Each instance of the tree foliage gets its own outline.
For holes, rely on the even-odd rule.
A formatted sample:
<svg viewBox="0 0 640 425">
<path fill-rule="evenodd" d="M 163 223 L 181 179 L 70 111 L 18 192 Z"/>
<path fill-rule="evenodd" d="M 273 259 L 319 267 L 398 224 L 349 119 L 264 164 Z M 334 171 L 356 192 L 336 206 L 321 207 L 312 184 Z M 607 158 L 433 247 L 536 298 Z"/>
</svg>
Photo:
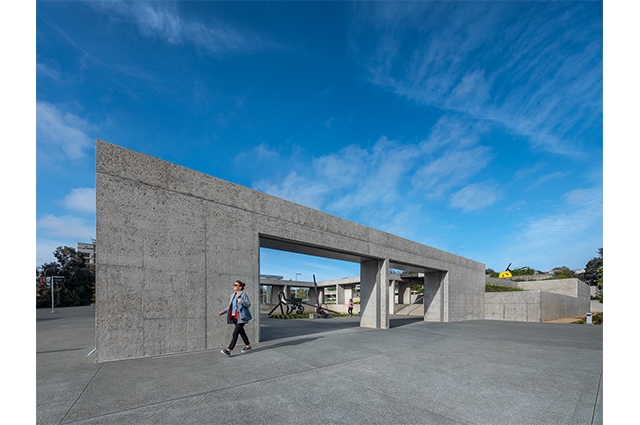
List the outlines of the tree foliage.
<svg viewBox="0 0 640 425">
<path fill-rule="evenodd" d="M 535 270 L 527 266 L 522 267 L 518 268 L 512 270 L 512 276 L 522 276 L 533 275 L 535 274 Z"/>
<path fill-rule="evenodd" d="M 601 303 L 603 303 L 603 268 L 602 266 L 598 268 L 597 273 L 598 275 L 597 286 L 599 290 L 596 294 L 595 297 L 596 301 L 597 300 Z"/>
<path fill-rule="evenodd" d="M 574 278 L 576 277 L 576 273 L 572 270 L 570 269 L 566 266 L 562 266 L 558 267 L 555 267 L 551 272 L 558 278 L 563 279 L 570 278 Z"/>
<path fill-rule="evenodd" d="M 411 289 L 412 291 L 417 293 L 418 294 L 424 294 L 424 285 L 420 284 L 411 284 Z"/>
<path fill-rule="evenodd" d="M 84 258 L 76 252 L 75 248 L 59 246 L 53 254 L 57 261 L 56 262 L 46 263 L 36 269 L 36 276 L 57 276 L 62 277 L 55 279 L 54 288 L 55 306 L 59 307 L 89 305 L 94 301 L 95 283 L 95 276 L 94 272 L 85 262 Z M 41 286 L 38 282 L 36 293 L 36 307 L 46 307 L 51 305 L 51 286 Z"/>
<path fill-rule="evenodd" d="M 586 265 L 584 274 L 583 281 L 590 286 L 598 286 L 598 279 L 601 278 L 599 274 L 598 270 L 603 267 L 603 248 L 599 248 L 598 251 L 599 256 L 591 259 Z"/>
<path fill-rule="evenodd" d="M 510 269 L 512 276 L 518 276 L 533 275 L 535 274 L 535 270 L 527 266 L 522 267 L 518 268 L 512 270 Z M 494 271 L 493 269 L 489 268 L 490 269 L 486 269 L 486 274 L 493 278 L 498 278 L 500 273 Z"/>
</svg>

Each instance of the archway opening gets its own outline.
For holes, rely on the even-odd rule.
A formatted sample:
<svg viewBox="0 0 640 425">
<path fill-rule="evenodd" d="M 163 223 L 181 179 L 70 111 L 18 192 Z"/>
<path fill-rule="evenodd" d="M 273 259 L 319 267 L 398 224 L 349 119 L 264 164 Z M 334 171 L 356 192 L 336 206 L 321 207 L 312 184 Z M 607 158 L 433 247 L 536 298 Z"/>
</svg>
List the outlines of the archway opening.
<svg viewBox="0 0 640 425">
<path fill-rule="evenodd" d="M 317 333 L 359 326 L 359 296 L 360 266 L 359 261 L 338 259 L 335 252 L 299 246 L 276 244 L 280 249 L 273 248 L 274 244 L 267 241 L 264 245 L 261 239 L 260 258 L 260 341 L 264 341 Z M 315 306 L 319 302 L 330 316 L 329 320 L 316 316 Z M 283 315 L 297 317 L 311 315 L 311 319 L 305 318 L 291 320 L 281 319 Z M 348 299 L 354 300 L 353 316 L 348 315 Z M 323 256 L 311 255 L 310 252 L 323 254 Z"/>
</svg>

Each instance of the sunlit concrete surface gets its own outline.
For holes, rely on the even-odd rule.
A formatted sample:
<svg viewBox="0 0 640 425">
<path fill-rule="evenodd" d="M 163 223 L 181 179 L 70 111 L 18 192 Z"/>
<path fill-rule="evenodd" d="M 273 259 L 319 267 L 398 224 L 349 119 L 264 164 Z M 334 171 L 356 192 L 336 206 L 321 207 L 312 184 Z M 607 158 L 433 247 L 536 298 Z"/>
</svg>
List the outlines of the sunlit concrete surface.
<svg viewBox="0 0 640 425">
<path fill-rule="evenodd" d="M 603 424 L 602 356 L 603 352 L 602 326 L 477 320 L 451 323 L 428 322 L 404 317 L 391 317 L 388 331 L 361 328 L 354 317 L 308 320 L 263 319 L 264 342 L 254 344 L 254 351 L 240 356 L 238 349 L 230 359 L 221 354 L 219 348 L 190 353 L 95 363 L 94 310 L 90 307 L 58 308 L 53 315 L 49 309 L 37 309 L 37 424 L 220 424 L 234 422 L 249 424 L 425 424 L 548 425 Z"/>
</svg>

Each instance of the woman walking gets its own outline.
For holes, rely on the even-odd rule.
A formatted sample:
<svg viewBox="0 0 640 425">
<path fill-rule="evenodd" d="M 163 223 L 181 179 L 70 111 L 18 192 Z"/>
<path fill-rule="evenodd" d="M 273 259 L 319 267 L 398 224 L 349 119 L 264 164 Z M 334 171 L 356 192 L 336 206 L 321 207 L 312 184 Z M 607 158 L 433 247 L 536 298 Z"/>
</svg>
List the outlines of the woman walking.
<svg viewBox="0 0 640 425">
<path fill-rule="evenodd" d="M 234 292 L 231 296 L 230 302 L 227 308 L 218 313 L 218 317 L 226 314 L 227 324 L 234 324 L 235 326 L 229 346 L 220 352 L 229 357 L 237 342 L 239 336 L 241 337 L 245 345 L 244 349 L 240 352 L 245 353 L 252 349 L 251 348 L 249 340 L 244 329 L 244 325 L 249 322 L 252 318 L 249 308 L 251 305 L 249 298 L 244 291 L 245 283 L 238 279 L 233 285 Z"/>
<path fill-rule="evenodd" d="M 352 299 L 349 299 L 348 306 L 348 314 L 351 316 L 353 316 L 353 311 L 354 303 Z"/>
</svg>

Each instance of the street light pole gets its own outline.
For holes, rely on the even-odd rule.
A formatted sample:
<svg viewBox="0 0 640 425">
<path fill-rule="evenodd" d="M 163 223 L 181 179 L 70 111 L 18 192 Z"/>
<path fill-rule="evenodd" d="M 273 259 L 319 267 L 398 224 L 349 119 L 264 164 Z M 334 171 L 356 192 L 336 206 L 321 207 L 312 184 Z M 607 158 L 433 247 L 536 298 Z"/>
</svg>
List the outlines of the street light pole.
<svg viewBox="0 0 640 425">
<path fill-rule="evenodd" d="M 297 279 L 298 275 L 303 275 L 300 273 L 296 273 L 295 280 L 298 281 L 298 277 Z"/>
<path fill-rule="evenodd" d="M 45 276 L 48 281 L 49 279 L 51 290 L 51 298 L 52 308 L 51 313 L 54 313 L 54 277 L 46 277 L 46 271 L 52 268 L 55 268 L 55 266 L 51 266 L 42 270 L 42 276 Z"/>
<path fill-rule="evenodd" d="M 55 313 L 54 308 L 54 284 L 55 280 L 54 277 L 51 277 L 51 298 L 52 308 L 51 313 Z"/>
<path fill-rule="evenodd" d="M 52 308 L 51 313 L 55 313 L 54 308 L 54 286 L 55 278 L 65 279 L 64 278 L 66 277 L 62 276 L 51 276 L 51 285 L 52 303 Z"/>
</svg>

